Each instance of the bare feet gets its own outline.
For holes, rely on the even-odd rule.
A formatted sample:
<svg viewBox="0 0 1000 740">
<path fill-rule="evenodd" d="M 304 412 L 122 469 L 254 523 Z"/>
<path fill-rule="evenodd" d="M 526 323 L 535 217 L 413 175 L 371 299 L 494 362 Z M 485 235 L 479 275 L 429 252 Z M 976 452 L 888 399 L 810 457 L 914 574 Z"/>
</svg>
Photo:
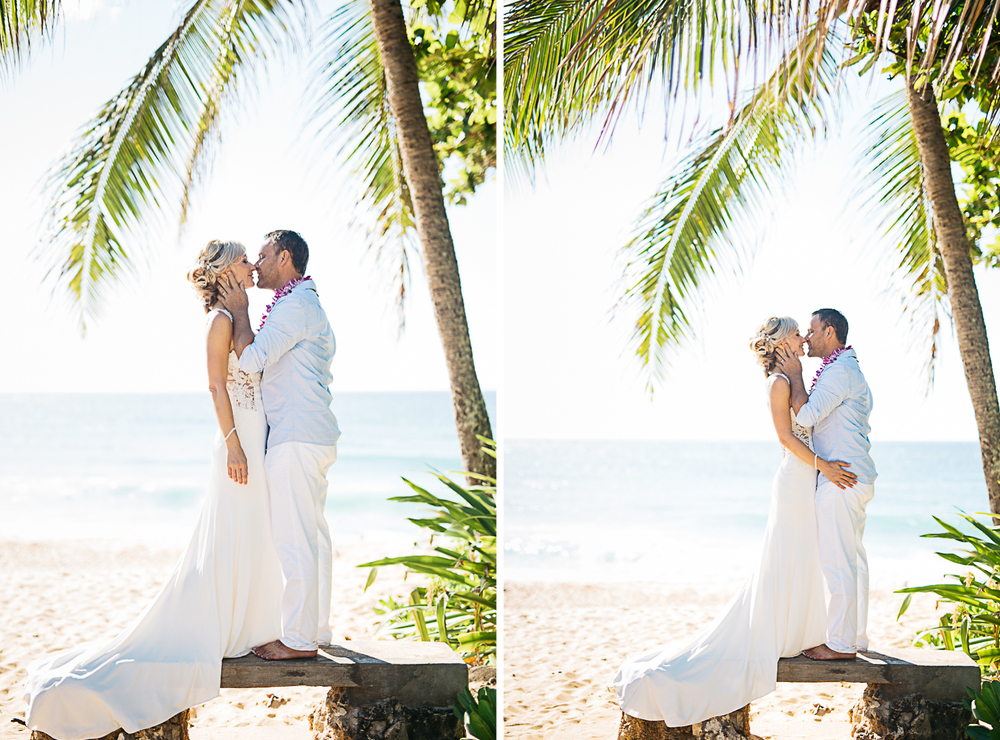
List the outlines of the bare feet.
<svg viewBox="0 0 1000 740">
<path fill-rule="evenodd" d="M 302 651 L 293 649 L 286 646 L 278 640 L 276 640 L 261 646 L 253 648 L 252 652 L 262 659 L 269 660 L 282 660 L 302 658 L 309 658 L 317 656 L 317 650 L 307 651 Z"/>
<path fill-rule="evenodd" d="M 856 658 L 856 653 L 843 653 L 835 651 L 823 644 L 803 651 L 803 655 L 814 660 L 852 660 Z"/>
</svg>

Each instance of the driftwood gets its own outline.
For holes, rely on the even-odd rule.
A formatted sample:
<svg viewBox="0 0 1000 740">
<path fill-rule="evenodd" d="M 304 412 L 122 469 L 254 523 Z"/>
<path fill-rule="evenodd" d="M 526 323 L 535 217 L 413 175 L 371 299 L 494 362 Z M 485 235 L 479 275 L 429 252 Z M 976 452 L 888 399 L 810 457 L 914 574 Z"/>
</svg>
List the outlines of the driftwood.
<svg viewBox="0 0 1000 740">
<path fill-rule="evenodd" d="M 850 712 L 853 736 L 858 740 L 965 740 L 965 727 L 974 720 L 962 703 L 967 687 L 978 688 L 980 684 L 980 668 L 961 651 L 943 651 L 908 648 L 892 648 L 882 652 L 866 651 L 851 661 L 814 661 L 803 656 L 778 660 L 777 681 L 812 683 L 833 682 L 868 683 L 861 700 Z M 670 728 L 663 723 L 639 720 L 623 714 L 618 740 L 740 740 L 757 737 L 750 733 L 748 706 L 724 716 L 712 718 L 688 727 Z"/>
<path fill-rule="evenodd" d="M 340 645 L 322 646 L 315 658 L 280 661 L 266 661 L 253 655 L 223 661 L 221 688 L 253 688 L 299 686 L 331 686 L 325 701 L 310 715 L 310 725 L 316 740 L 393 740 L 397 738 L 412 740 L 455 740 L 464 737 L 464 728 L 452 710 L 458 694 L 468 685 L 469 668 L 450 648 L 440 643 L 400 641 L 353 641 Z M 162 724 L 130 735 L 119 729 L 98 740 L 188 740 L 188 714 L 187 710 Z M 34 731 L 31 740 L 54 740 L 44 733 Z"/>
</svg>

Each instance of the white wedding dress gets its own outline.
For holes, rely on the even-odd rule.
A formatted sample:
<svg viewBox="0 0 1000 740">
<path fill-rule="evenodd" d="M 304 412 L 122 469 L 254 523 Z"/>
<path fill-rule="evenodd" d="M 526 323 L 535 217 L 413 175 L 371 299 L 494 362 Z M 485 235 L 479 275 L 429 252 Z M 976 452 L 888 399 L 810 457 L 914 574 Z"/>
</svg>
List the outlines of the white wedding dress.
<svg viewBox="0 0 1000 740">
<path fill-rule="evenodd" d="M 757 569 L 714 621 L 687 645 L 662 646 L 627 659 L 613 681 L 623 713 L 640 719 L 665 722 L 668 727 L 683 727 L 734 711 L 775 690 L 778 658 L 798 655 L 802 650 L 822 644 L 826 638 L 826 595 L 817 542 L 817 526 L 814 502 L 817 472 L 814 468 L 783 449 L 784 457 L 773 482 L 771 504 L 762 553 Z M 793 434 L 812 448 L 811 430 L 798 425 L 791 413 Z"/>
<path fill-rule="evenodd" d="M 227 475 L 227 449 L 221 433 L 215 436 L 207 495 L 193 538 L 163 589 L 127 629 L 110 641 L 88 643 L 50 655 L 29 665 L 25 690 L 28 706 L 26 721 L 29 728 L 40 730 L 59 740 L 90 740 L 121 728 L 130 733 L 162 723 L 179 712 L 219 696 L 222 658 L 246 655 L 252 647 L 280 638 L 282 576 L 271 533 L 269 500 L 263 464 L 267 428 L 259 388 L 260 375 L 248 375 L 239 369 L 235 353 L 230 353 L 228 389 L 239 439 L 248 460 L 248 484 L 236 484 Z"/>
</svg>

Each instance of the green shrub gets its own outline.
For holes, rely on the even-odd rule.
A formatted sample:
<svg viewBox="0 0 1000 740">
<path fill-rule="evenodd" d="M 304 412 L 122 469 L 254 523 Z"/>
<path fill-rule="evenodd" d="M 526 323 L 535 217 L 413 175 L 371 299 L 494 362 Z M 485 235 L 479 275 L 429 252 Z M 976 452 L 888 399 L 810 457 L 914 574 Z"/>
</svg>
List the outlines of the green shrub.
<svg viewBox="0 0 1000 740">
<path fill-rule="evenodd" d="M 967 687 L 968 696 L 964 701 L 966 708 L 971 711 L 978 724 L 970 725 L 966 728 L 966 734 L 973 740 L 1000 740 L 1000 681 L 990 681 L 983 683 L 980 692 Z M 990 726 L 985 728 L 982 723 Z"/>
<path fill-rule="evenodd" d="M 426 504 L 432 508 L 433 517 L 409 520 L 420 527 L 431 530 L 431 543 L 437 537 L 445 539 L 447 545 L 435 547 L 434 554 L 384 558 L 357 566 L 371 568 L 365 590 L 375 581 L 379 567 L 402 564 L 411 573 L 427 576 L 427 585 L 415 587 L 405 599 L 383 598 L 375 611 L 383 617 L 379 632 L 400 639 L 445 642 L 471 663 L 495 663 L 497 635 L 497 604 L 496 583 L 497 545 L 496 484 L 494 479 L 468 472 L 463 475 L 482 481 L 483 485 L 464 487 L 441 474 L 433 473 L 435 477 L 460 499 L 435 495 L 403 478 L 415 493 L 389 499 L 395 501 Z M 496 444 L 482 437 L 485 452 L 495 457 Z"/>
<path fill-rule="evenodd" d="M 459 697 L 453 708 L 455 715 L 463 720 L 468 734 L 479 740 L 496 740 L 496 690 L 489 687 L 481 687 L 477 693 L 477 697 L 473 696 L 467 687 Z"/>
<path fill-rule="evenodd" d="M 901 617 L 907 609 L 913 593 L 933 593 L 943 602 L 951 606 L 950 611 L 942 616 L 937 626 L 918 633 L 915 644 L 950 650 L 959 647 L 980 665 L 985 674 L 992 676 L 1000 675 L 1000 528 L 990 527 L 962 512 L 962 516 L 976 531 L 971 533 L 965 533 L 934 516 L 944 531 L 922 535 L 923 537 L 953 540 L 969 547 L 959 553 L 936 553 L 947 561 L 971 568 L 965 575 L 954 574 L 945 576 L 955 582 L 900 589 L 897 593 L 907 594 L 899 613 Z"/>
</svg>

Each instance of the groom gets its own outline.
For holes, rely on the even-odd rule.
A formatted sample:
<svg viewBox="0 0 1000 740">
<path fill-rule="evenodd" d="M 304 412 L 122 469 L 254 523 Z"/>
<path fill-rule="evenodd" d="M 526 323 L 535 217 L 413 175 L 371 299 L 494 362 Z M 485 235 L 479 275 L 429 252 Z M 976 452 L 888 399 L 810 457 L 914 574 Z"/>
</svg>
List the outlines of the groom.
<svg viewBox="0 0 1000 740">
<path fill-rule="evenodd" d="M 869 418 L 872 407 L 872 394 L 862 373 L 853 347 L 845 346 L 849 324 L 841 313 L 833 309 L 821 309 L 813 313 L 807 337 L 809 357 L 824 358 L 810 392 L 805 390 L 800 362 L 796 356 L 785 357 L 779 367 L 790 380 L 791 402 L 799 424 L 813 428 L 814 449 L 822 458 L 848 462 L 858 479 L 853 487 L 843 489 L 819 474 L 815 496 L 821 564 L 830 594 L 826 643 L 802 652 L 808 657 L 819 660 L 854 659 L 857 651 L 868 648 L 867 624 L 869 574 L 866 554 L 862 541 L 866 518 L 865 508 L 873 497 L 876 471 L 869 453 Z"/>
<path fill-rule="evenodd" d="M 233 343 L 243 372 L 262 373 L 261 392 L 268 427 L 267 446 L 264 463 L 271 503 L 272 530 L 285 581 L 282 604 L 282 638 L 253 649 L 262 658 L 273 660 L 316 656 L 319 642 L 331 642 L 330 615 L 332 567 L 332 545 L 324 511 L 328 483 L 325 475 L 336 459 L 336 442 L 341 433 L 330 407 L 330 366 L 335 350 L 335 339 L 311 278 L 304 276 L 309 256 L 307 244 L 297 232 L 284 230 L 267 233 L 256 266 L 258 288 L 276 291 L 256 337 L 251 329 L 246 291 L 227 279 L 220 287 L 222 304 L 233 314 Z"/>
</svg>

